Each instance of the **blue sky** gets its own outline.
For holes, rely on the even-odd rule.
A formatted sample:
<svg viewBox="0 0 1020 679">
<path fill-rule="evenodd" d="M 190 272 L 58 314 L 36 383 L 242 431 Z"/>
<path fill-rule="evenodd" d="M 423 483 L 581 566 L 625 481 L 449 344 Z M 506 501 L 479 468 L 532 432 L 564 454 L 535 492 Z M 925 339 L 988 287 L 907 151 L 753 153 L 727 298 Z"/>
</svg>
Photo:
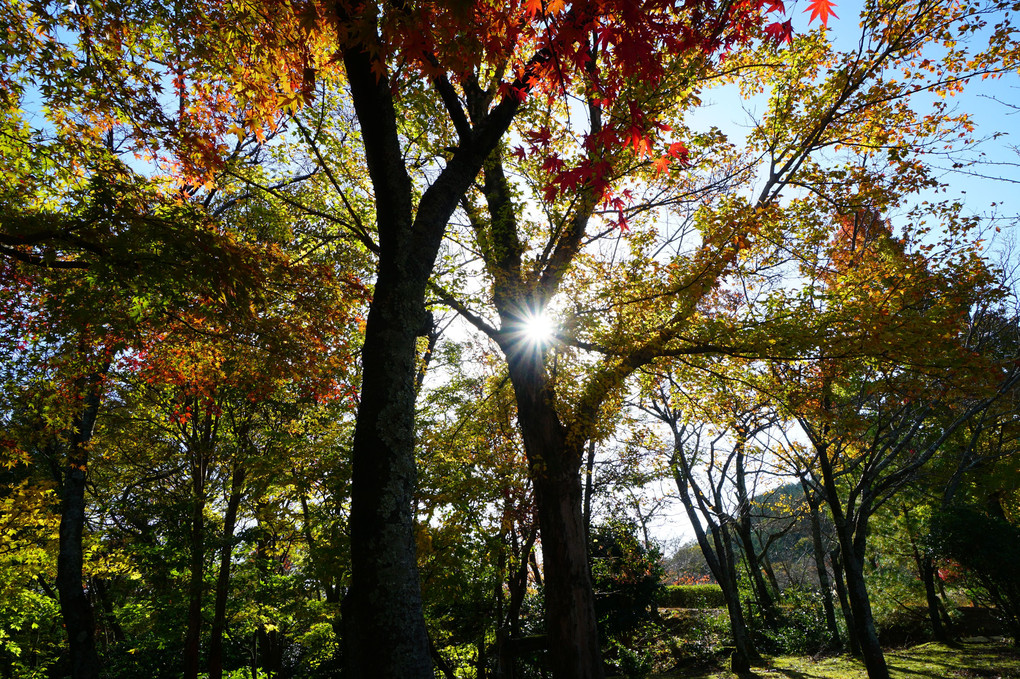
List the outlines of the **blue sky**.
<svg viewBox="0 0 1020 679">
<path fill-rule="evenodd" d="M 1020 216 L 1020 156 L 1016 148 L 1020 143 L 1020 109 L 1009 105 L 1020 107 L 1020 76 L 1015 72 L 996 79 L 975 79 L 969 82 L 964 92 L 952 98 L 960 111 L 970 113 L 976 126 L 974 138 L 987 139 L 974 149 L 974 165 L 955 170 L 946 164 L 943 180 L 950 185 L 949 195 L 958 194 L 969 213 L 989 217 L 997 216 L 995 220 L 1004 230 Z M 860 34 L 859 17 L 864 4 L 859 0 L 842 0 L 835 9 L 839 17 L 829 20 L 830 35 L 838 47 L 849 50 L 855 47 Z M 793 5 L 794 25 L 805 31 L 807 16 L 801 7 L 807 7 L 807 1 L 801 0 L 798 7 Z M 922 96 L 918 101 L 918 107 L 925 101 Z"/>
</svg>

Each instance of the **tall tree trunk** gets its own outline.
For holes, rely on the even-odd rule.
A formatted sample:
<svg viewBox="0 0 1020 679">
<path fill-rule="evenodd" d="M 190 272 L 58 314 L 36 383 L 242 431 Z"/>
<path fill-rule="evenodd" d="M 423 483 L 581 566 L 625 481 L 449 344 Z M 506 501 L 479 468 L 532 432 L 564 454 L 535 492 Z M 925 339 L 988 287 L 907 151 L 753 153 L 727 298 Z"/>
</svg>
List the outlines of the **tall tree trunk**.
<svg viewBox="0 0 1020 679">
<path fill-rule="evenodd" d="M 755 646 L 747 626 L 740 600 L 736 560 L 733 552 L 731 536 L 725 525 L 717 525 L 712 527 L 712 534 L 719 571 L 717 578 L 723 593 L 731 623 L 731 632 L 734 642 L 735 652 L 731 659 L 731 668 L 734 672 L 741 673 L 749 672 L 752 663 L 760 663 L 762 659 Z"/>
<path fill-rule="evenodd" d="M 674 450 L 671 463 L 675 484 L 703 555 L 710 570 L 721 588 L 729 615 L 730 629 L 736 651 L 732 659 L 732 669 L 737 672 L 749 671 L 751 664 L 760 662 L 761 658 L 748 631 L 740 601 L 737 583 L 736 566 L 729 533 L 725 526 L 712 521 L 708 503 L 693 475 L 691 465 L 685 453 L 681 432 L 676 416 L 664 410 L 659 415 L 670 427 L 674 436 Z M 699 511 L 710 521 L 711 541 L 702 524 Z"/>
<path fill-rule="evenodd" d="M 536 495 L 539 499 L 539 514 L 543 548 L 544 586 L 547 630 L 554 679 L 597 679 L 603 676 L 584 526 L 580 511 L 581 487 L 578 469 L 567 470 L 535 479 Z"/>
<path fill-rule="evenodd" d="M 389 80 L 374 73 L 372 57 L 359 45 L 344 51 L 344 61 L 365 146 L 366 159 L 376 195 L 376 215 L 380 244 L 378 272 L 362 350 L 362 390 L 353 443 L 350 530 L 352 566 L 350 588 L 343 606 L 345 659 L 350 678 L 375 677 L 382 679 L 434 679 L 423 612 L 414 542 L 412 501 L 416 480 L 414 441 L 416 338 L 425 323 L 424 293 L 432 261 L 421 271 L 421 263 L 409 251 L 413 216 L 411 183 L 403 164 Z"/>
<path fill-rule="evenodd" d="M 226 608 L 229 591 L 231 562 L 237 513 L 243 493 L 246 471 L 244 467 L 237 463 L 233 471 L 224 522 L 220 559 L 214 601 L 214 614 L 210 632 L 208 667 L 209 679 L 221 679 L 223 671 L 223 634 L 226 627 Z"/>
<path fill-rule="evenodd" d="M 932 625 L 934 639 L 939 642 L 946 643 L 951 642 L 951 634 L 949 624 L 937 592 L 935 582 L 937 574 L 932 557 L 928 554 L 921 553 L 920 557 L 919 574 L 924 586 L 929 617 Z"/>
<path fill-rule="evenodd" d="M 535 491 L 542 542 L 547 636 L 554 679 L 599 679 L 604 676 L 597 630 L 584 518 L 582 514 L 582 489 L 580 473 L 585 441 L 568 443 L 567 434 L 554 409 L 553 394 L 539 353 L 524 349 L 508 353 L 507 359 L 518 405 L 518 416 Z"/>
<path fill-rule="evenodd" d="M 862 659 L 865 665 L 869 679 L 889 679 L 889 671 L 877 635 L 863 571 L 863 560 L 851 550 L 842 550 L 844 554 L 844 571 L 846 575 L 848 600 L 853 613 L 855 630 L 861 645 Z"/>
<path fill-rule="evenodd" d="M 59 529 L 56 583 L 63 623 L 68 635 L 72 679 L 92 679 L 99 676 L 99 658 L 96 648 L 95 627 L 92 607 L 83 587 L 83 537 L 85 522 L 85 496 L 88 460 L 88 449 L 94 430 L 101 400 L 101 382 L 108 366 L 79 381 L 79 391 L 84 393 L 82 408 L 73 420 L 63 477 L 63 491 L 61 499 L 61 519 Z"/>
<path fill-rule="evenodd" d="M 183 663 L 183 679 L 196 679 L 198 675 L 202 620 L 202 603 L 204 586 L 205 532 L 204 512 L 206 501 L 205 495 L 206 455 L 204 448 L 198 451 L 192 466 L 192 484 L 193 488 L 192 509 L 190 521 L 190 546 L 187 626 L 184 644 Z"/>
<path fill-rule="evenodd" d="M 350 527 L 352 565 L 350 586 L 343 605 L 345 661 L 351 679 L 433 679 L 416 562 L 412 502 L 416 479 L 414 444 L 416 336 L 428 334 L 425 293 L 449 219 L 489 155 L 510 125 L 520 101 L 508 97 L 483 116 L 473 135 L 463 134 L 460 145 L 415 205 L 412 184 L 405 165 L 391 83 L 372 46 L 380 47 L 370 15 L 374 4 L 360 5 L 359 30 L 365 40 L 342 45 L 342 55 L 374 193 L 379 252 L 377 276 L 362 351 L 362 390 L 353 443 Z M 346 26 L 352 19 L 348 3 L 336 3 L 337 18 Z"/>
<path fill-rule="evenodd" d="M 542 540 L 546 621 L 550 662 L 555 679 L 600 679 L 604 674 L 598 638 L 588 552 L 586 511 L 580 475 L 584 451 L 589 437 L 580 432 L 585 425 L 565 426 L 557 412 L 555 387 L 543 364 L 548 349 L 521 339 L 529 313 L 538 313 L 545 304 L 533 281 L 526 283 L 522 267 L 524 250 L 518 235 L 513 194 L 497 151 L 485 165 L 483 191 L 488 209 L 488 222 L 481 218 L 468 200 L 464 206 L 481 241 L 489 243 L 484 247 L 485 264 L 494 281 L 493 298 L 501 322 L 496 336 L 505 357 L 518 408 L 518 418 L 533 484 Z M 579 243 L 594 202 L 588 197 L 580 201 L 583 207 L 572 221 L 571 234 L 565 240 Z"/>
<path fill-rule="evenodd" d="M 354 439 L 350 525 L 352 552 L 352 575 L 346 611 L 351 615 L 350 624 L 345 623 L 346 657 L 352 677 L 391 677 L 395 679 L 432 679 L 433 673 L 424 621 L 413 534 L 412 500 L 416 479 L 414 452 L 414 410 L 415 338 L 424 319 L 423 288 L 414 290 L 400 269 L 383 265 L 368 318 L 363 352 L 363 387 Z"/>
</svg>

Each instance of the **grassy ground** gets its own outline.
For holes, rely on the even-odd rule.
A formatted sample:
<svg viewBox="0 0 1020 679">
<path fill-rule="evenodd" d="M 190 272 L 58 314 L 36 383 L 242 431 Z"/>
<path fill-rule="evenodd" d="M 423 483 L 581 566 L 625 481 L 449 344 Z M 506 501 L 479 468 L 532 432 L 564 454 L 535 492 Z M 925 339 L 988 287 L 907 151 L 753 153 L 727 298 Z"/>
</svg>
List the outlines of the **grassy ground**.
<svg viewBox="0 0 1020 679">
<path fill-rule="evenodd" d="M 904 649 L 887 651 L 886 658 L 893 679 L 1020 679 L 1020 656 L 1015 649 L 1000 643 L 974 640 L 960 643 L 956 648 L 934 642 Z M 765 679 L 866 679 L 867 675 L 860 661 L 847 657 L 813 659 L 805 657 L 777 657 L 770 660 L 766 667 L 756 667 L 750 676 Z M 708 671 L 696 674 L 689 672 L 655 675 L 660 679 L 733 679 L 739 676 L 727 671 Z"/>
</svg>

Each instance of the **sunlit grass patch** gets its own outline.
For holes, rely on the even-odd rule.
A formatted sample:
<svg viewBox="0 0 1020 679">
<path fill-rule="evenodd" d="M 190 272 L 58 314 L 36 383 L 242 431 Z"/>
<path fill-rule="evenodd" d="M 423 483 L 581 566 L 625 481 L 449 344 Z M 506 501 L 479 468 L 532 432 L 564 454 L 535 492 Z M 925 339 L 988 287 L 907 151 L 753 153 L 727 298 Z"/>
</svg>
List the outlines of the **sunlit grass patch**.
<svg viewBox="0 0 1020 679">
<path fill-rule="evenodd" d="M 1020 652 L 1002 643 L 971 641 L 952 646 L 932 642 L 909 648 L 887 651 L 886 658 L 892 679 L 1020 679 Z M 848 656 L 815 659 L 803 656 L 779 656 L 771 659 L 766 667 L 756 667 L 750 676 L 765 679 L 866 679 L 867 675 L 862 662 Z M 662 679 L 683 676 L 688 679 L 732 679 L 738 675 L 728 671 L 708 671 L 700 674 L 668 674 L 654 675 Z"/>
</svg>

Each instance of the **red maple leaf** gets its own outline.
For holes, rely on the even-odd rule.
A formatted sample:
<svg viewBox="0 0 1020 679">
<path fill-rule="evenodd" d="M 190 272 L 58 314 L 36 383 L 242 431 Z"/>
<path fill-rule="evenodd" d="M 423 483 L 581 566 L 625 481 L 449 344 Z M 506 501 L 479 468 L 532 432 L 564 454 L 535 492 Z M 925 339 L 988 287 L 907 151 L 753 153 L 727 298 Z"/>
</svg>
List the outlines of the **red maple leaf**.
<svg viewBox="0 0 1020 679">
<path fill-rule="evenodd" d="M 764 31 L 768 38 L 777 44 L 788 43 L 792 43 L 792 22 L 789 20 L 785 22 L 775 22 L 765 27 Z"/>
<path fill-rule="evenodd" d="M 689 154 L 688 150 L 684 144 L 680 142 L 673 142 L 668 148 L 667 155 L 678 160 L 681 165 L 687 165 L 689 161 Z"/>
<path fill-rule="evenodd" d="M 827 26 L 827 22 L 830 15 L 833 17 L 838 18 L 833 9 L 836 5 L 832 0 L 812 0 L 805 12 L 811 11 L 809 22 L 813 22 L 818 17 L 823 26 Z"/>
</svg>

